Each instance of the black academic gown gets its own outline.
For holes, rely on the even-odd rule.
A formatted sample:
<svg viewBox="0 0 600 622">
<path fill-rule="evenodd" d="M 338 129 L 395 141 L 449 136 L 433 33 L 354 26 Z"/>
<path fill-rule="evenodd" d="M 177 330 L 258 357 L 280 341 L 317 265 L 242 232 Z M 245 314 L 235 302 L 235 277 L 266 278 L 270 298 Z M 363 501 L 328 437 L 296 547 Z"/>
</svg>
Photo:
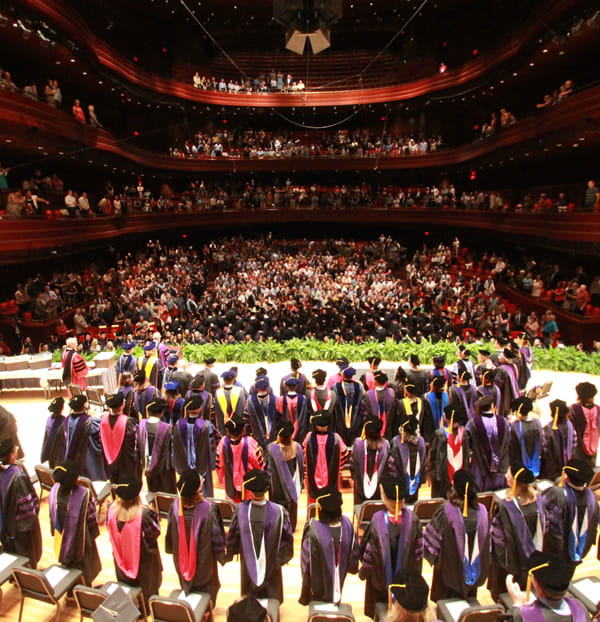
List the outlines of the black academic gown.
<svg viewBox="0 0 600 622">
<path fill-rule="evenodd" d="M 64 415 L 53 415 L 48 418 L 46 425 L 40 456 L 40 461 L 43 463 L 47 461 L 50 468 L 53 469 L 62 462 L 64 457 L 61 453 L 61 441 L 60 436 L 65 419 Z"/>
<path fill-rule="evenodd" d="M 181 587 L 186 593 L 195 592 L 205 592 L 210 594 L 214 606 L 220 586 L 217 563 L 225 564 L 225 535 L 221 515 L 217 506 L 206 500 L 200 502 L 192 508 L 184 508 L 184 516 L 186 535 L 189 550 L 191 537 L 195 538 L 196 562 L 194 575 L 185 579 L 180 554 L 180 522 L 179 509 L 180 499 L 176 499 L 169 510 L 168 523 L 165 541 L 165 551 L 174 555 L 174 563 L 179 579 Z M 195 530 L 191 534 L 192 524 Z"/>
<path fill-rule="evenodd" d="M 123 415 L 118 415 L 108 414 L 103 416 L 107 419 L 101 422 L 100 427 L 100 437 L 103 447 L 106 464 L 106 469 L 111 483 L 117 484 L 128 478 L 141 478 L 142 466 L 139 454 L 136 447 L 137 422 L 134 418 Z M 110 457 L 107 440 L 111 435 L 115 434 L 115 427 L 118 417 L 126 417 L 125 428 L 125 432 L 116 456 L 112 462 L 109 461 Z"/>
</svg>

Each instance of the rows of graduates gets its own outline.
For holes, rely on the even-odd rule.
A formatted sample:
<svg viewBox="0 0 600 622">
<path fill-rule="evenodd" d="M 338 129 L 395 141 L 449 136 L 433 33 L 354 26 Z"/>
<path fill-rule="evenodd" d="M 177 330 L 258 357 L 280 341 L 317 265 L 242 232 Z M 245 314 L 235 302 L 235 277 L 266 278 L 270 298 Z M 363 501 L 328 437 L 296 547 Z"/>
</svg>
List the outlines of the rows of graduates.
<svg viewBox="0 0 600 622">
<path fill-rule="evenodd" d="M 577 385 L 578 402 L 570 407 L 558 400 L 551 403 L 552 423 L 543 430 L 527 397 L 512 399 L 507 418 L 498 408 L 497 384 L 482 392 L 493 369 L 481 372 L 482 385 L 473 389 L 471 372 L 459 369 L 454 374 L 439 363 L 431 374 L 429 392 L 420 391 L 408 373 L 401 400 L 375 360 L 360 382 L 347 361 L 340 360 L 340 373 L 328 379 L 322 370 L 315 371 L 311 387 L 294 360 L 276 398 L 263 369 L 247 392 L 237 381 L 234 369 L 222 373 L 223 386 L 209 368 L 191 381 L 183 396 L 176 380 L 168 379 L 163 388 L 167 398 L 154 391 L 146 398 L 149 385 L 144 372 L 137 372 L 136 388 L 107 397 L 107 412 L 99 419 L 88 414 L 85 396 L 72 397 L 66 418 L 62 397 L 51 402 L 41 458 L 55 468 L 56 485 L 48 501 L 58 560 L 70 567 L 82 567 L 86 581 L 91 583 L 101 568 L 94 542 L 98 529 L 93 498 L 76 480 L 79 475 L 113 482 L 116 499 L 109 509 L 107 524 L 119 580 L 142 586 L 145 598 L 159 591 L 162 565 L 156 541 L 161 529 L 155 513 L 140 501 L 143 474 L 149 490 L 179 493 L 171 509 L 166 540 L 167 552 L 173 552 L 183 590 L 218 592 L 218 564 L 241 555 L 241 594 L 284 599 L 280 567 L 291 559 L 299 499 L 305 486 L 309 503 L 316 502 L 317 516 L 305 524 L 301 548 L 302 588 L 299 602 L 340 602 L 345 574 L 358 571 L 366 583 L 364 612 L 372 617 L 376 602 L 384 602 L 396 571 L 427 559 L 434 567 L 431 599 L 473 596 L 486 581 L 494 597 L 503 592 L 507 573 L 525 589 L 529 556 L 536 551 L 555 553 L 567 563 L 580 563 L 595 541 L 599 509 L 589 485 L 596 459 L 600 410 L 593 402 L 596 388 L 588 382 Z M 35 566 L 41 555 L 37 495 L 17 462 L 16 430 L 0 445 L 0 492 L 3 548 L 28 556 Z M 348 460 L 354 484 L 354 503 L 382 499 L 386 509 L 376 513 L 360 542 L 348 518 L 342 514 L 341 473 Z M 426 477 L 430 477 L 433 495 L 448 499 L 424 530 L 408 504 L 415 502 Z M 217 507 L 212 502 L 214 469 L 227 497 L 239 505 L 226 537 Z M 487 511 L 478 501 L 477 491 L 503 490 L 511 487 L 490 521 Z M 533 482 L 541 475 L 563 481 L 539 496 Z M 480 391 L 471 414 L 457 389 L 464 395 Z M 439 422 L 431 405 L 442 402 Z"/>
</svg>

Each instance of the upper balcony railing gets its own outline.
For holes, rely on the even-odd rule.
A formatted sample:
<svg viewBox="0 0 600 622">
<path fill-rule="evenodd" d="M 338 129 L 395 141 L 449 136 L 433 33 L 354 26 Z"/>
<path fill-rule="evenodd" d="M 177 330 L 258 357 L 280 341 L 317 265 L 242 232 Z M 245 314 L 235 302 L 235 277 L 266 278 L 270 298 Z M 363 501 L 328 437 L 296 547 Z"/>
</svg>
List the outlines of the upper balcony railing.
<svg viewBox="0 0 600 622">
<path fill-rule="evenodd" d="M 559 19 L 578 4 L 578 0 L 558 0 L 544 15 L 544 21 L 535 16 L 516 36 L 494 52 L 480 56 L 458 68 L 452 69 L 443 74 L 435 74 L 425 78 L 404 83 L 374 88 L 345 88 L 341 90 L 295 93 L 254 93 L 241 96 L 235 94 L 196 89 L 189 83 L 161 77 L 144 70 L 136 63 L 124 57 L 94 35 L 85 20 L 62 0 L 21 0 L 22 4 L 37 12 L 76 43 L 87 55 L 105 71 L 115 74 L 121 81 L 125 80 L 133 87 L 171 98 L 178 98 L 202 103 L 229 106 L 278 107 L 303 106 L 339 106 L 404 100 L 464 85 L 515 59 L 548 30 L 548 25 Z"/>
</svg>

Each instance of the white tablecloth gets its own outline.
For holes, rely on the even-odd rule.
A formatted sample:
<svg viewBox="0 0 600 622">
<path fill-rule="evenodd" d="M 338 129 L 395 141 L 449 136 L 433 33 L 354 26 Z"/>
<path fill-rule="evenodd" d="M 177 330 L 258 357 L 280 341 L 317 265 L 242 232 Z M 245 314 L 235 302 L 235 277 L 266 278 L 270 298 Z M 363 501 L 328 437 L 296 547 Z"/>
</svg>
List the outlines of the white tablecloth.
<svg viewBox="0 0 600 622">
<path fill-rule="evenodd" d="M 15 389 L 39 389 L 50 386 L 58 386 L 62 381 L 62 369 L 36 369 L 38 370 L 24 369 L 26 370 L 6 371 L 0 371 L 0 390 Z M 117 391 L 117 378 L 114 365 L 108 368 L 93 368 L 89 370 L 87 377 L 87 386 L 93 388 L 100 387 L 104 388 L 105 394 L 111 394 Z"/>
</svg>

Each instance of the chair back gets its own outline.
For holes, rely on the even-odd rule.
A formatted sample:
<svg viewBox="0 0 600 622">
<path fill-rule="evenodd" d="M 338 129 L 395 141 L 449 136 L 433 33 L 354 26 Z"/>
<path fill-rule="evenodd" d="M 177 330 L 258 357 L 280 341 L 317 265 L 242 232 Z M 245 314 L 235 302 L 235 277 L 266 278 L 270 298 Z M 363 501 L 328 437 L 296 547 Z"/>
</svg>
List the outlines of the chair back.
<svg viewBox="0 0 600 622">
<path fill-rule="evenodd" d="M 73 384 L 69 384 L 68 388 L 71 395 L 71 396 L 75 397 L 76 396 L 83 395 L 83 391 L 79 385 Z"/>
<path fill-rule="evenodd" d="M 371 521 L 375 513 L 379 511 L 384 510 L 386 506 L 382 501 L 374 500 L 376 501 L 367 501 L 362 504 L 360 508 L 360 512 L 358 516 L 359 527 L 361 523 L 367 523 Z"/>
<path fill-rule="evenodd" d="M 220 512 L 224 525 L 228 526 L 230 524 L 237 507 L 235 503 L 228 499 L 210 499 L 218 508 Z"/>
<path fill-rule="evenodd" d="M 103 411 L 105 407 L 103 396 L 99 389 L 88 388 L 86 391 L 87 398 L 90 405 L 100 408 Z"/>
<path fill-rule="evenodd" d="M 54 477 L 52 469 L 43 465 L 35 465 L 34 470 L 40 485 L 40 501 L 41 499 L 42 493 L 44 490 L 49 491 L 54 485 L 56 483 Z"/>
<path fill-rule="evenodd" d="M 82 585 L 78 585 L 73 588 L 73 596 L 80 611 L 82 617 L 91 617 L 92 612 L 96 610 L 105 601 L 108 596 L 108 594 L 100 589 Z"/>
<path fill-rule="evenodd" d="M 168 517 L 169 511 L 174 501 L 177 497 L 177 495 L 172 493 L 157 492 L 152 500 L 153 508 L 156 512 L 160 519 L 165 519 Z"/>
<path fill-rule="evenodd" d="M 191 608 L 187 602 L 170 599 L 157 596 L 152 596 L 149 600 L 149 608 L 154 622 L 198 622 L 195 617 Z"/>
<path fill-rule="evenodd" d="M 425 523 L 429 522 L 439 507 L 443 505 L 446 500 L 442 498 L 433 498 L 427 499 L 418 500 L 413 507 L 413 511 L 421 521 Z"/>
<path fill-rule="evenodd" d="M 28 568 L 15 568 L 13 571 L 13 576 L 21 594 L 38 600 L 51 603 L 55 603 L 54 592 L 43 572 Z"/>
<path fill-rule="evenodd" d="M 503 607 L 498 605 L 481 605 L 483 606 L 469 608 L 462 612 L 457 622 L 496 622 L 505 612 Z"/>
<path fill-rule="evenodd" d="M 477 499 L 478 503 L 482 504 L 487 509 L 490 519 L 494 510 L 495 498 L 495 493 L 491 492 L 483 492 L 477 494 Z"/>
</svg>

